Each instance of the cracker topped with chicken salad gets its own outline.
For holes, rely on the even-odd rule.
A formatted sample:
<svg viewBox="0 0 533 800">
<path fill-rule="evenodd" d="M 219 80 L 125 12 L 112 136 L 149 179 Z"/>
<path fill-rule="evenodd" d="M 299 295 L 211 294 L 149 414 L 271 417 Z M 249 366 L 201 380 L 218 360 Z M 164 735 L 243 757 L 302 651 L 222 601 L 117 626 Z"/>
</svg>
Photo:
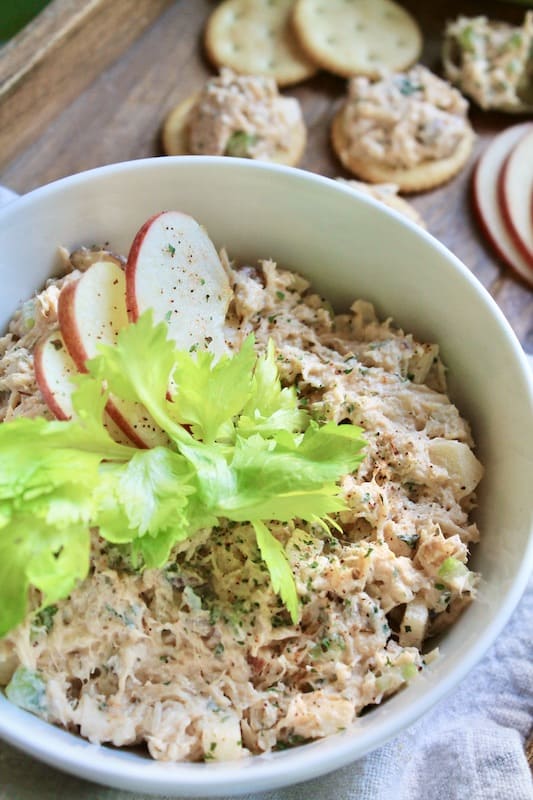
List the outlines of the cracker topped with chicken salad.
<svg viewBox="0 0 533 800">
<path fill-rule="evenodd" d="M 162 134 L 163 146 L 167 155 L 191 154 L 202 155 L 223 155 L 257 159 L 295 166 L 302 157 L 306 142 L 306 129 L 298 99 L 280 95 L 274 79 L 259 75 L 239 75 L 224 67 L 219 76 L 209 79 L 198 93 L 184 100 L 170 112 L 165 121 Z"/>
<path fill-rule="evenodd" d="M 334 118 L 331 133 L 334 150 L 346 169 L 362 180 L 377 183 L 394 183 L 405 193 L 428 190 L 448 181 L 465 165 L 470 156 L 474 139 L 474 134 L 467 117 L 468 103 L 459 92 L 422 65 L 417 65 L 407 72 L 388 74 L 376 80 L 357 76 L 349 81 L 347 97 Z"/>
<path fill-rule="evenodd" d="M 494 109 L 509 112 L 524 113 L 533 111 L 533 11 L 527 11 L 522 26 L 514 26 L 506 23 L 490 20 L 485 16 L 470 17 L 461 16 L 447 24 L 444 35 L 443 52 L 444 73 L 448 79 L 483 109 Z"/>
</svg>

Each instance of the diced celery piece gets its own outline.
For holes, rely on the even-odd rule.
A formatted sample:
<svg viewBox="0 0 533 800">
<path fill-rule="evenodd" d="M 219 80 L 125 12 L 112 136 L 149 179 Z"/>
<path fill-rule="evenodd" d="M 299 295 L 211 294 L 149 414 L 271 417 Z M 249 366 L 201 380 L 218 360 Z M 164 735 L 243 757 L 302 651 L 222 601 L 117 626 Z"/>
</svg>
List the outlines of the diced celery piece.
<svg viewBox="0 0 533 800">
<path fill-rule="evenodd" d="M 37 671 L 21 666 L 14 673 L 5 691 L 7 698 L 16 705 L 35 714 L 41 714 L 46 711 L 46 686 L 41 676 Z"/>
</svg>

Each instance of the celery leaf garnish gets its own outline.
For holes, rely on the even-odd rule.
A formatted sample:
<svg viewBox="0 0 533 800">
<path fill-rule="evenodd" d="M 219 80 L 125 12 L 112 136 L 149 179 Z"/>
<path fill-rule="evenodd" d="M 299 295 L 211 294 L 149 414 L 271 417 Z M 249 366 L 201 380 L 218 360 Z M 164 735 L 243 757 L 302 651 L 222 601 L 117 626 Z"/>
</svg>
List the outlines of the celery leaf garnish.
<svg viewBox="0 0 533 800">
<path fill-rule="evenodd" d="M 24 620 L 30 585 L 42 591 L 43 607 L 66 597 L 89 572 L 89 528 L 97 528 L 100 536 L 112 543 L 131 545 L 132 556 L 148 567 L 164 567 L 175 544 L 226 519 L 253 525 L 259 550 L 270 574 L 273 590 L 280 596 L 295 624 L 299 616 L 298 592 L 283 545 L 269 529 L 268 522 L 298 519 L 328 526 L 330 514 L 344 509 L 337 482 L 341 476 L 355 470 L 361 461 L 364 444 L 360 427 L 330 423 L 319 425 L 299 406 L 295 389 L 281 387 L 272 342 L 263 355 L 255 354 L 253 337 L 248 337 L 238 353 L 215 360 L 211 353 L 178 351 L 168 337 L 165 323 L 154 325 L 150 311 L 121 331 L 115 346 L 101 345 L 97 356 L 87 362 L 88 373 L 77 377 L 73 402 L 77 419 L 53 423 L 43 419 L 18 419 L 0 426 L 0 637 Z M 109 395 L 141 403 L 170 438 L 169 446 L 144 450 L 115 443 L 104 426 L 104 409 Z"/>
</svg>

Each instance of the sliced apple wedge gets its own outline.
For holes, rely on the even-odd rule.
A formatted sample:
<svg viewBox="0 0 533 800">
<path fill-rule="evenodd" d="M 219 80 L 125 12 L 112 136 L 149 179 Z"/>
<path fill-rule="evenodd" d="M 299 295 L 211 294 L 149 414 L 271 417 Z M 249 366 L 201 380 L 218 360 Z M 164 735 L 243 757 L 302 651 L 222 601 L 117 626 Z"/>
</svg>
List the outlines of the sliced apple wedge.
<svg viewBox="0 0 533 800">
<path fill-rule="evenodd" d="M 528 123 L 506 129 L 494 139 L 481 155 L 476 166 L 473 177 L 473 203 L 482 229 L 488 240 L 500 258 L 529 285 L 533 286 L 533 272 L 528 262 L 517 247 L 505 224 L 498 196 L 498 177 L 509 152 L 525 133 Z"/>
<path fill-rule="evenodd" d="M 34 351 L 34 368 L 36 381 L 46 404 L 55 417 L 60 420 L 67 420 L 72 418 L 74 412 L 71 397 L 74 387 L 70 379 L 79 372 L 77 367 L 66 348 L 61 332 L 57 330 L 47 335 L 38 342 Z"/>
<path fill-rule="evenodd" d="M 91 265 L 77 281 L 67 284 L 62 290 L 59 298 L 58 309 L 59 325 L 69 352 L 80 372 L 86 371 L 85 362 L 97 354 L 97 344 L 115 345 L 119 330 L 128 324 L 125 300 L 125 276 L 120 266 L 113 261 L 99 261 Z"/>
<path fill-rule="evenodd" d="M 79 372 L 67 349 L 60 331 L 56 330 L 41 339 L 37 344 L 34 351 L 34 366 L 36 381 L 45 402 L 50 410 L 58 420 L 70 420 L 75 414 L 71 398 L 74 388 L 71 378 Z M 109 416 L 105 414 L 103 423 L 111 437 L 120 444 L 133 445 L 131 441 Z"/>
<path fill-rule="evenodd" d="M 58 310 L 59 323 L 65 344 L 78 370 L 85 373 L 87 360 L 97 355 L 99 343 L 114 345 L 121 328 L 128 324 L 125 296 L 125 274 L 115 261 L 101 261 L 93 264 L 78 280 L 65 286 L 59 297 Z M 168 443 L 168 438 L 141 404 L 112 396 L 106 408 L 109 415 L 123 432 L 139 447 L 146 448 Z"/>
<path fill-rule="evenodd" d="M 503 166 L 499 181 L 499 196 L 505 222 L 514 240 L 516 245 L 533 269 L 533 223 L 531 215 L 533 192 L 533 124 L 529 124 L 528 129 L 512 149 Z"/>
<path fill-rule="evenodd" d="M 224 323 L 232 292 L 228 279 L 215 248 L 204 229 L 189 215 L 175 211 L 166 211 L 153 216 L 141 227 L 132 244 L 126 267 L 127 302 L 130 319 L 135 322 L 146 309 L 153 309 L 155 322 L 167 321 L 169 337 L 175 341 L 179 349 L 209 349 L 218 356 L 225 352 Z"/>
</svg>

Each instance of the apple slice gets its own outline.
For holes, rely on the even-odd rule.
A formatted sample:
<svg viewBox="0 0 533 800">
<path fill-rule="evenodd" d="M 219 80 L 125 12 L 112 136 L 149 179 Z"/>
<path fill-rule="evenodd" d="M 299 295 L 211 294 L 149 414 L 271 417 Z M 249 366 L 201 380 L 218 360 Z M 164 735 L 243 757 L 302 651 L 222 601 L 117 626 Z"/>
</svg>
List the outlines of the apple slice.
<svg viewBox="0 0 533 800">
<path fill-rule="evenodd" d="M 533 193 L 533 124 L 529 124 L 528 129 L 511 151 L 505 162 L 500 174 L 499 187 L 499 195 L 504 219 L 517 247 L 533 269 L 533 222 L 531 218 L 531 213 Z"/>
<path fill-rule="evenodd" d="M 45 402 L 56 418 L 60 420 L 67 420 L 75 416 L 72 400 L 74 385 L 71 380 L 79 371 L 67 349 L 60 331 L 56 330 L 39 340 L 34 351 L 34 366 L 36 381 Z M 103 423 L 111 437 L 118 443 L 131 446 L 132 442 L 106 413 Z"/>
<path fill-rule="evenodd" d="M 125 297 L 125 274 L 115 261 L 100 261 L 95 263 L 76 281 L 65 286 L 59 295 L 58 312 L 59 325 L 66 346 L 79 372 L 86 372 L 86 361 L 98 354 L 97 347 L 100 343 L 114 345 L 121 328 L 128 324 Z M 139 447 L 146 448 L 168 443 L 168 438 L 141 404 L 112 396 L 106 407 L 108 414 L 125 434 Z"/>
<path fill-rule="evenodd" d="M 498 195 L 498 176 L 507 156 L 529 127 L 528 122 L 505 130 L 496 137 L 482 154 L 477 163 L 473 177 L 473 203 L 482 229 L 490 243 L 500 258 L 518 275 L 533 287 L 533 270 L 517 247 L 505 224 L 501 210 Z"/>
<path fill-rule="evenodd" d="M 125 300 L 125 282 L 124 273 L 118 264 L 112 261 L 99 261 L 92 264 L 79 279 L 66 285 L 59 295 L 58 312 L 59 325 L 69 352 L 79 371 L 86 372 L 85 361 L 97 355 L 97 344 L 115 345 L 119 330 L 128 324 Z"/>
<path fill-rule="evenodd" d="M 67 350 L 60 331 L 55 330 L 37 342 L 34 352 L 34 368 L 36 381 L 46 404 L 55 417 L 60 420 L 66 420 L 71 419 L 74 413 L 71 397 L 74 387 L 70 379 L 79 372 L 76 365 Z"/>
<path fill-rule="evenodd" d="M 210 349 L 217 357 L 226 352 L 224 333 L 224 322 L 232 293 L 228 279 L 215 248 L 204 229 L 189 215 L 175 211 L 167 211 L 155 215 L 144 224 L 135 237 L 128 257 L 126 269 L 127 302 L 130 319 L 135 322 L 146 309 L 152 309 L 155 322 L 167 321 L 169 337 L 175 341 L 179 349 Z"/>
</svg>

